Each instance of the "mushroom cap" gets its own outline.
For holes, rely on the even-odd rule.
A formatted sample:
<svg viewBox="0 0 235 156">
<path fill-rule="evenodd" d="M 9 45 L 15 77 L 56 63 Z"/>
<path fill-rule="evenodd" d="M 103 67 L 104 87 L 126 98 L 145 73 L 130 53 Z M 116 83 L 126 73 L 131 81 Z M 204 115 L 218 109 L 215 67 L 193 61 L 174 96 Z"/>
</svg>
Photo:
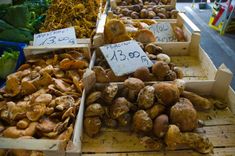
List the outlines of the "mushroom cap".
<svg viewBox="0 0 235 156">
<path fill-rule="evenodd" d="M 143 81 L 148 81 L 150 73 L 149 69 L 146 67 L 141 67 L 139 68 L 135 71 L 133 75 L 134 77 L 139 79 Z"/>
<path fill-rule="evenodd" d="M 155 95 L 157 98 L 159 102 L 160 103 L 164 105 L 165 106 L 170 106 L 176 103 L 179 99 L 180 95 L 179 90 L 176 85 L 163 82 L 159 82 L 161 83 L 157 83 L 152 86 L 155 88 Z"/>
<path fill-rule="evenodd" d="M 145 87 L 145 85 L 143 81 L 137 78 L 128 78 L 128 79 L 124 81 L 124 87 L 125 85 L 128 89 L 133 90 L 141 91 L 140 90 Z"/>
</svg>

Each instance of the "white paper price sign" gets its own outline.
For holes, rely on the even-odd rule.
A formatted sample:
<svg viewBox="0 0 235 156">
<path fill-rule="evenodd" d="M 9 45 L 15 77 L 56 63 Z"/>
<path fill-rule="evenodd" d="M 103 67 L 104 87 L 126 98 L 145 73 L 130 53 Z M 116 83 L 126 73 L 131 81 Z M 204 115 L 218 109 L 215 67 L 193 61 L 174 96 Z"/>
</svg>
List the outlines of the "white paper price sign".
<svg viewBox="0 0 235 156">
<path fill-rule="evenodd" d="M 108 63 L 112 69 L 116 76 L 120 76 L 134 72 L 137 69 L 144 66 L 149 67 L 151 67 L 153 64 L 142 49 L 138 44 L 136 41 L 128 41 L 119 43 L 115 44 L 112 44 L 100 47 L 101 51 L 103 54 Z"/>
<path fill-rule="evenodd" d="M 77 44 L 76 35 L 75 36 L 75 31 L 74 27 L 70 27 L 72 28 L 68 28 L 57 30 L 44 33 L 36 34 L 34 35 L 34 39 L 33 46 L 47 46 L 64 45 L 72 45 Z"/>
<path fill-rule="evenodd" d="M 159 22 L 161 23 L 157 23 L 150 26 L 149 30 L 152 31 L 157 39 L 158 42 L 176 42 L 177 40 L 174 33 L 170 23 L 164 22 Z"/>
</svg>

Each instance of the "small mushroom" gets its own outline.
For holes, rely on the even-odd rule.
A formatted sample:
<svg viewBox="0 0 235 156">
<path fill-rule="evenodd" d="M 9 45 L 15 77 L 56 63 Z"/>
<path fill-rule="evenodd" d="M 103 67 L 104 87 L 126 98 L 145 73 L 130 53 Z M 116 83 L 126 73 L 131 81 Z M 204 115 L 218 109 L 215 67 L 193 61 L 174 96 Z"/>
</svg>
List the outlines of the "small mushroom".
<svg viewBox="0 0 235 156">
<path fill-rule="evenodd" d="M 172 105 L 176 103 L 179 99 L 180 94 L 179 90 L 176 85 L 162 82 L 158 83 L 157 83 L 152 86 L 155 88 L 155 95 L 157 98 L 159 103 L 162 104 L 167 107 Z"/>
<path fill-rule="evenodd" d="M 95 66 L 94 68 L 93 66 L 93 70 L 95 73 L 96 77 L 96 81 L 100 83 L 105 83 L 109 82 L 109 78 L 106 73 L 104 69 L 100 66 Z"/>
<path fill-rule="evenodd" d="M 157 58 L 156 57 L 157 61 L 162 61 L 167 63 L 167 64 L 171 62 L 171 60 L 169 56 L 165 54 L 161 53 L 156 56 Z"/>
<path fill-rule="evenodd" d="M 96 103 L 92 104 L 90 104 L 86 109 L 85 113 L 85 117 L 88 117 L 101 116 L 104 114 L 104 110 L 102 106 L 100 104 Z"/>
<path fill-rule="evenodd" d="M 102 93 L 102 99 L 108 104 L 110 104 L 112 102 L 116 95 L 118 91 L 118 87 L 117 84 L 108 84 L 110 85 L 106 86 Z"/>
<path fill-rule="evenodd" d="M 31 109 L 31 110 L 26 113 L 27 118 L 31 121 L 36 121 L 40 119 L 45 113 L 46 112 L 46 108 L 45 104 L 37 104 L 39 105 L 34 105 Z"/>
<path fill-rule="evenodd" d="M 202 136 L 196 133 L 189 132 L 181 133 L 179 128 L 175 125 L 170 125 L 168 130 L 165 136 L 165 139 L 164 139 L 168 149 L 173 150 L 174 150 L 178 147 L 179 147 L 183 145 L 185 146 L 185 145 L 199 152 L 204 154 L 209 153 L 213 150 L 213 145 L 209 140 L 209 139 Z"/>
<path fill-rule="evenodd" d="M 153 131 L 156 136 L 160 138 L 165 136 L 164 135 L 168 132 L 167 131 L 169 126 L 169 120 L 167 115 L 163 114 L 159 116 L 154 120 L 153 129 Z"/>
<path fill-rule="evenodd" d="M 140 132 L 147 132 L 151 131 L 153 127 L 153 123 L 151 119 L 147 113 L 144 110 L 141 110 L 137 111 L 134 115 L 133 120 L 133 124 L 135 131 Z"/>
<path fill-rule="evenodd" d="M 166 62 L 161 61 L 157 61 L 152 67 L 152 73 L 156 76 L 159 81 L 160 81 L 164 80 L 165 76 L 166 76 L 170 69 L 170 68 Z"/>
<path fill-rule="evenodd" d="M 188 99 L 184 98 L 180 98 L 179 102 L 178 102 L 173 106 L 171 107 L 170 112 L 170 117 L 171 123 L 177 125 L 180 129 L 180 130 L 184 132 L 187 131 L 193 131 L 196 127 L 197 129 L 198 124 L 197 113 L 192 104 Z"/>
<path fill-rule="evenodd" d="M 148 68 L 146 67 L 141 67 L 139 68 L 135 71 L 133 75 L 134 77 L 139 79 L 143 81 L 148 81 L 149 79 L 150 72 Z"/>
<path fill-rule="evenodd" d="M 178 79 L 183 79 L 184 75 L 182 69 L 178 67 L 174 67 L 173 70 L 175 72 Z"/>
<path fill-rule="evenodd" d="M 130 125 L 132 117 L 131 116 L 129 113 L 126 113 L 122 115 L 117 118 L 119 125 L 124 127 L 125 126 Z"/>
<path fill-rule="evenodd" d="M 29 126 L 30 122 L 26 117 L 25 119 L 23 119 L 17 122 L 16 128 L 17 127 L 19 129 L 25 129 Z"/>
<path fill-rule="evenodd" d="M 89 137 L 93 137 L 98 134 L 101 128 L 101 124 L 102 125 L 100 118 L 99 120 L 99 117 L 88 117 L 84 119 L 84 128 L 86 133 Z"/>
<path fill-rule="evenodd" d="M 34 101 L 34 103 L 40 104 L 44 104 L 48 105 L 51 101 L 52 99 L 52 95 L 50 94 L 42 94 L 38 96 Z"/>
<path fill-rule="evenodd" d="M 150 43 L 146 45 L 144 49 L 144 50 L 150 54 L 159 55 L 157 54 L 162 53 L 162 51 L 163 51 L 161 47 L 156 45 L 157 44 L 151 43 Z"/>
<path fill-rule="evenodd" d="M 154 104 L 155 90 L 153 86 L 146 86 L 142 89 L 141 89 L 138 95 L 137 101 L 138 103 L 138 107 L 141 109 L 147 109 L 149 108 Z"/>
<path fill-rule="evenodd" d="M 128 99 L 131 101 L 136 101 L 136 99 L 138 95 L 140 90 L 145 87 L 145 85 L 143 81 L 139 79 L 135 78 L 128 78 L 128 79 L 124 81 L 124 86 L 128 88 L 129 92 L 128 93 Z"/>
<path fill-rule="evenodd" d="M 99 91 L 94 91 L 96 92 L 92 92 L 91 95 L 90 93 L 86 100 L 86 104 L 87 106 L 95 102 L 100 98 L 101 98 L 102 93 Z"/>
<path fill-rule="evenodd" d="M 151 119 L 154 119 L 162 113 L 163 113 L 163 112 L 165 109 L 166 108 L 162 105 L 158 104 L 154 104 L 150 109 L 146 110 L 146 111 L 149 115 Z"/>
<path fill-rule="evenodd" d="M 57 106 L 56 105 L 56 109 L 61 111 L 66 109 L 74 105 L 75 101 L 73 97 L 68 95 L 69 96 L 65 96 L 57 97 L 55 100 L 55 102 Z"/>
<path fill-rule="evenodd" d="M 110 108 L 110 114 L 111 118 L 116 119 L 122 115 L 128 112 L 129 112 L 129 103 L 124 97 L 120 97 L 116 99 L 115 99 L 113 103 Z"/>
<path fill-rule="evenodd" d="M 36 127 L 37 129 L 37 130 L 41 132 L 46 133 L 52 132 L 55 128 L 57 124 L 57 123 L 53 121 L 49 118 L 43 118 L 39 120 L 39 125 L 38 123 Z"/>
<path fill-rule="evenodd" d="M 33 136 L 35 134 L 36 130 L 36 128 L 37 122 L 33 122 L 29 124 L 28 128 L 21 130 L 23 129 L 19 129 L 15 126 L 6 128 L 3 132 L 4 133 L 2 133 L 4 137 L 13 138 L 18 138 L 22 136 Z"/>
</svg>

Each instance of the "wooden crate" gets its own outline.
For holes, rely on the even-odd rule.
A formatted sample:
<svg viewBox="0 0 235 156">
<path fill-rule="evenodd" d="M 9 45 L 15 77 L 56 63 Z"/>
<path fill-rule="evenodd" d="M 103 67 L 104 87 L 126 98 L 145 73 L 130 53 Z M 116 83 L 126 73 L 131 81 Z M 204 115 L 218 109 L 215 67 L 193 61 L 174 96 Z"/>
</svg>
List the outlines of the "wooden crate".
<svg viewBox="0 0 235 156">
<path fill-rule="evenodd" d="M 18 149 L 27 150 L 40 151 L 44 153 L 44 155 L 49 156 L 61 156 L 66 155 L 66 151 L 68 154 L 73 153 L 79 154 L 75 151 L 79 150 L 80 152 L 79 148 L 75 148 L 79 145 L 80 145 L 80 141 L 76 135 L 77 133 L 82 130 L 79 125 L 81 125 L 81 120 L 83 113 L 83 105 L 82 104 L 77 114 L 74 126 L 74 129 L 72 137 L 70 141 L 68 142 L 62 140 L 40 139 L 16 139 L 0 137 L 0 149 Z M 33 55 L 43 54 L 50 53 L 50 52 L 58 50 L 76 48 L 85 49 L 85 55 L 89 57 L 90 60 L 90 44 L 87 40 L 83 40 L 83 44 L 79 44 L 72 46 L 59 46 L 51 47 L 53 46 L 48 47 L 40 46 L 34 47 L 36 46 L 29 46 L 24 49 L 24 51 L 26 58 L 28 58 Z M 81 103 L 83 103 L 85 99 L 85 90 L 89 90 L 90 86 L 95 83 L 95 76 L 94 72 L 90 71 L 91 67 L 89 65 L 89 67 L 83 75 L 83 79 L 82 80 L 84 84 L 84 88 L 81 99 Z"/>
<path fill-rule="evenodd" d="M 160 7 L 165 7 L 165 8 L 169 7 L 174 8 L 176 7 L 176 0 L 171 0 L 171 3 L 167 5 L 156 5 Z M 117 6 L 117 1 L 121 1 L 119 0 L 110 0 L 110 5 L 111 9 L 113 9 L 117 7 L 118 5 Z"/>
<path fill-rule="evenodd" d="M 232 77 L 232 73 L 226 69 L 222 66 L 217 72 L 214 80 L 210 80 L 202 81 L 198 80 L 186 81 L 186 90 L 192 91 L 201 95 L 210 96 L 208 95 L 214 96 L 218 98 L 225 98 L 229 104 L 229 108 L 222 110 L 212 110 L 208 112 L 198 112 L 198 117 L 205 121 L 205 126 L 197 129 L 197 132 L 209 138 L 209 140 L 213 143 L 214 147 L 214 155 L 233 155 L 235 152 L 235 115 L 234 117 L 235 109 L 235 92 L 229 87 Z M 191 155 L 199 156 L 200 154 L 196 152 L 182 147 L 174 151 L 170 151 L 166 150 L 157 152 L 151 149 L 147 149 L 140 144 L 137 135 L 130 133 L 124 131 L 119 129 L 114 129 L 102 128 L 100 135 L 94 138 L 89 138 L 85 133 L 81 134 L 82 140 L 81 148 L 83 155 L 95 155 L 102 156 L 100 155 L 121 156 L 128 155 L 133 156 L 142 155 L 151 155 L 162 156 L 164 155 L 171 156 L 179 154 L 184 156 Z M 215 67 L 213 70 L 216 71 Z"/>
<path fill-rule="evenodd" d="M 160 22 L 168 22 L 176 25 L 182 27 L 186 40 L 185 42 L 158 42 L 158 45 L 162 47 L 167 53 L 173 56 L 174 55 L 178 56 L 181 55 L 185 55 L 189 53 L 190 51 L 195 50 L 197 51 L 199 49 L 200 39 L 200 29 L 183 13 L 178 13 L 178 15 L 177 19 L 161 19 L 155 20 L 153 21 Z M 104 34 L 104 28 L 107 17 L 112 19 L 112 13 L 110 14 L 108 14 L 108 17 L 106 14 L 102 14 L 101 17 L 99 31 L 99 35 L 95 36 L 94 38 L 94 42 L 93 47 L 98 47 L 104 44 L 104 37 L 103 32 Z M 137 21 L 139 20 L 135 20 L 133 21 Z"/>
</svg>

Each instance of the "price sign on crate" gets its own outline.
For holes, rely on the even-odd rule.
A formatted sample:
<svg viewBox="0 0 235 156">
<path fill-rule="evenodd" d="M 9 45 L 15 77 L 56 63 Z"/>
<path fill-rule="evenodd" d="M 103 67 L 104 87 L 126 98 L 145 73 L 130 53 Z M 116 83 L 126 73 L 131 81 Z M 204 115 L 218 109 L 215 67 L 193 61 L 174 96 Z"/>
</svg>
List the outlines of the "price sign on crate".
<svg viewBox="0 0 235 156">
<path fill-rule="evenodd" d="M 158 42 L 176 42 L 177 40 L 174 33 L 170 23 L 164 22 L 159 22 L 161 23 L 157 23 L 150 26 L 149 30 L 152 31 L 157 39 Z"/>
<path fill-rule="evenodd" d="M 115 44 L 112 44 L 100 47 L 101 51 L 103 54 L 108 63 L 112 69 L 116 76 L 120 76 L 134 72 L 137 69 L 144 66 L 149 67 L 150 67 L 153 65 L 151 61 L 147 56 L 140 46 L 138 44 L 136 41 L 128 41 L 119 43 Z"/>
<path fill-rule="evenodd" d="M 47 46 L 64 45 L 72 45 L 77 44 L 76 35 L 75 36 L 75 31 L 74 27 L 70 27 L 72 28 L 68 28 L 57 30 L 44 33 L 36 34 L 34 35 L 34 39 L 33 46 Z"/>
</svg>

